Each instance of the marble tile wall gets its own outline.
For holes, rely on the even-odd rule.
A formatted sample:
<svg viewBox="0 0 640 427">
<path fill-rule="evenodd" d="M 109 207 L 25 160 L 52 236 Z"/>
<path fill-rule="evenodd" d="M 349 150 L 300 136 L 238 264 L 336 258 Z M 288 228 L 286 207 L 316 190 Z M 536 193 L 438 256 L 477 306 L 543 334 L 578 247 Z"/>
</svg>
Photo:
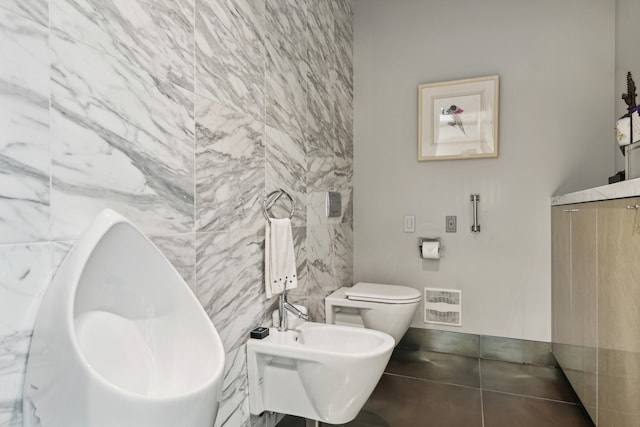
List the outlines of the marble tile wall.
<svg viewBox="0 0 640 427">
<path fill-rule="evenodd" d="M 271 426 L 278 416 L 258 417 L 249 416 L 245 342 L 249 330 L 269 319 L 276 300 L 267 300 L 263 288 L 264 222 L 259 206 L 265 194 L 281 186 L 293 195 L 297 209 L 293 222 L 300 284 L 290 298 L 309 307 L 314 319 L 323 320 L 323 297 L 338 287 L 352 283 L 352 185 L 353 129 L 352 25 L 350 0 L 0 0 L 0 265 L 0 427 L 21 427 L 21 391 L 32 327 L 40 301 L 53 274 L 86 225 L 104 207 L 114 208 L 135 222 L 169 258 L 194 291 L 220 333 L 227 353 L 224 388 L 217 426 Z M 325 191 L 342 193 L 343 215 L 328 220 L 323 212 Z M 276 207 L 273 214 L 283 214 L 284 208 Z"/>
</svg>

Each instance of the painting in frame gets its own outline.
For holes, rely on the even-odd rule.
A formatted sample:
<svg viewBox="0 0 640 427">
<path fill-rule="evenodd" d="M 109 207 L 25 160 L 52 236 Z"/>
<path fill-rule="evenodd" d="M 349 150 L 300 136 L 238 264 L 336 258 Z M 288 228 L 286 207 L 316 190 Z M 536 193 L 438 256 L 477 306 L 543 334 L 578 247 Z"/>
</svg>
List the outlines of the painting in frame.
<svg viewBox="0 0 640 427">
<path fill-rule="evenodd" d="M 457 159 L 490 158 L 498 157 L 498 119 L 499 75 L 488 76 L 461 80 L 423 84 L 419 85 L 419 106 L 418 161 Z"/>
</svg>

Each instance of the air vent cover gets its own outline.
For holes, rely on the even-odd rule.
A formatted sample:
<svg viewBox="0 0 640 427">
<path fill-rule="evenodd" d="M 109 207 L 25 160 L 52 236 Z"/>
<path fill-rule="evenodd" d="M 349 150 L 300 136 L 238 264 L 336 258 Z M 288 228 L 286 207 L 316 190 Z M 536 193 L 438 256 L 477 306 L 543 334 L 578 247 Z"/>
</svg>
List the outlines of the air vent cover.
<svg viewBox="0 0 640 427">
<path fill-rule="evenodd" d="M 460 290 L 456 290 L 432 288 L 424 288 L 424 323 L 439 324 L 453 326 L 462 326 L 461 311 L 462 298 Z"/>
</svg>

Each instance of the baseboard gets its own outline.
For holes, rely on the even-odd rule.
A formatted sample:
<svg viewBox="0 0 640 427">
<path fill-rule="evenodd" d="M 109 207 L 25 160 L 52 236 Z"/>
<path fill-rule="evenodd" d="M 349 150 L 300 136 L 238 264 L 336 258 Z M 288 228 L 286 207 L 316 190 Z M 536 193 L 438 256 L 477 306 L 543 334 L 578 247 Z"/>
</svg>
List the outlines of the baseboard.
<svg viewBox="0 0 640 427">
<path fill-rule="evenodd" d="M 558 366 L 551 352 L 551 343 L 545 342 L 471 334 L 465 333 L 416 328 L 410 328 L 398 345 L 399 348 L 439 352 L 486 359 L 546 366 Z"/>
</svg>

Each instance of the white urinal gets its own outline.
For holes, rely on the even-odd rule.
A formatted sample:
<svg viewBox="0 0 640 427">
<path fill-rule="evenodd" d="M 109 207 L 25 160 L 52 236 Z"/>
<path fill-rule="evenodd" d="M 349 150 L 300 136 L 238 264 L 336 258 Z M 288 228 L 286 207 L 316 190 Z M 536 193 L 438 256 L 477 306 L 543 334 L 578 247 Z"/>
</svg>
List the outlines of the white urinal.
<svg viewBox="0 0 640 427">
<path fill-rule="evenodd" d="M 217 414 L 224 367 L 224 350 L 218 334 L 205 312 L 185 282 L 158 249 L 133 225 L 114 211 L 105 210 L 96 219 L 67 256 L 51 283 L 38 313 L 29 354 L 24 390 L 24 426 L 65 427 L 211 427 Z"/>
</svg>

